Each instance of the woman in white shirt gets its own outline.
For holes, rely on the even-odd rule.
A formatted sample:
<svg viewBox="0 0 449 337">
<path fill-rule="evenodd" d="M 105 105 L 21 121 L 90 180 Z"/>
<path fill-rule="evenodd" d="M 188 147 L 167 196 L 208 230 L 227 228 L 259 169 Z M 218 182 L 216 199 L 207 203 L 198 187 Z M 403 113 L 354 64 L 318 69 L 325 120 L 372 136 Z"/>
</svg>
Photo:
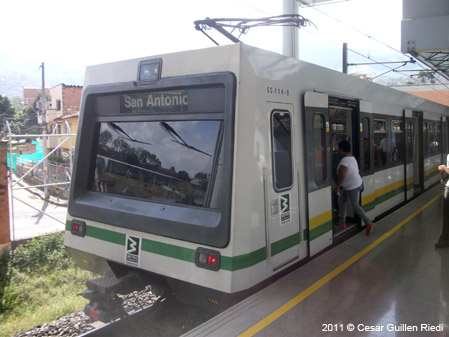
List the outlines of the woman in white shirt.
<svg viewBox="0 0 449 337">
<path fill-rule="evenodd" d="M 351 153 L 351 144 L 345 140 L 338 144 L 341 160 L 337 168 L 338 183 L 337 184 L 337 193 L 339 196 L 338 205 L 339 203 L 339 223 L 341 227 L 345 228 L 346 210 L 346 202 L 349 200 L 355 213 L 362 219 L 365 224 L 366 235 L 369 235 L 372 231 L 375 225 L 367 216 L 359 203 L 359 199 L 362 188 L 362 179 L 359 173 L 358 163 Z"/>
</svg>

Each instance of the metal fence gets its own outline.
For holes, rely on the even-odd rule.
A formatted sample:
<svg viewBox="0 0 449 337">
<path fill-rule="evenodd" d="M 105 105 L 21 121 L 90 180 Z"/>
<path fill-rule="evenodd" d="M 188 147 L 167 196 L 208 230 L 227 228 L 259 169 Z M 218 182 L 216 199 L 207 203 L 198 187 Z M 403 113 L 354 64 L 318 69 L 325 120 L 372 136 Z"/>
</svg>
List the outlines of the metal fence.
<svg viewBox="0 0 449 337">
<path fill-rule="evenodd" d="M 9 149 L 8 159 L 9 173 L 10 201 L 10 214 L 12 214 L 12 241 L 15 241 L 14 224 L 14 200 L 18 200 L 37 211 L 59 222 L 64 223 L 50 215 L 20 199 L 14 196 L 14 191 L 21 189 L 39 189 L 44 191 L 45 198 L 48 198 L 50 194 L 59 199 L 61 198 L 68 199 L 68 193 L 71 179 L 72 161 L 73 156 L 72 145 L 72 137 L 77 135 L 71 133 L 71 129 L 68 123 L 65 123 L 69 134 L 63 134 L 29 135 L 16 135 L 12 134 L 8 121 L 5 121 L 8 129 Z M 13 139 L 28 138 L 42 138 L 45 143 L 48 137 L 65 137 L 56 147 L 46 155 L 41 157 L 37 156 L 14 155 L 12 149 Z M 67 140 L 69 143 L 69 160 L 67 164 L 48 162 L 48 157 L 54 154 Z M 22 181 L 26 181 L 28 186 L 20 186 Z M 16 181 L 13 180 L 15 175 Z"/>
</svg>

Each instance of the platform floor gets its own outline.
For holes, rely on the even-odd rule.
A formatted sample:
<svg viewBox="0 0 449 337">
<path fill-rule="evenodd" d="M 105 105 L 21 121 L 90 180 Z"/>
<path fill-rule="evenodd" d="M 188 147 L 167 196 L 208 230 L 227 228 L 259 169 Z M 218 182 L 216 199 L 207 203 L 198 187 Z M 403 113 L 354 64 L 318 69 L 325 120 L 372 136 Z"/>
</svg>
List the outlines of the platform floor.
<svg viewBox="0 0 449 337">
<path fill-rule="evenodd" d="M 434 246 L 442 230 L 442 188 L 439 184 L 396 211 L 376 222 L 375 231 L 368 237 L 363 231 L 315 259 L 183 336 L 340 336 L 427 336 L 436 337 L 449 336 L 449 248 L 436 250 Z"/>
</svg>

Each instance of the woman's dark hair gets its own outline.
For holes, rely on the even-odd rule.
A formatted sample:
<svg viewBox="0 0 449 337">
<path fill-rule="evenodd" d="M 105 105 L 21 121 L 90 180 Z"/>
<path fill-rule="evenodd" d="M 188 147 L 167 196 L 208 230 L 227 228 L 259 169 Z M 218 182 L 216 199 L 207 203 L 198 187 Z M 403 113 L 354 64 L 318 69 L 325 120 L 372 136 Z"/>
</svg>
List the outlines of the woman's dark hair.
<svg viewBox="0 0 449 337">
<path fill-rule="evenodd" d="M 348 141 L 344 140 L 342 142 L 341 140 L 338 144 L 339 149 L 343 150 L 343 151 L 348 153 L 351 152 L 351 145 Z"/>
</svg>

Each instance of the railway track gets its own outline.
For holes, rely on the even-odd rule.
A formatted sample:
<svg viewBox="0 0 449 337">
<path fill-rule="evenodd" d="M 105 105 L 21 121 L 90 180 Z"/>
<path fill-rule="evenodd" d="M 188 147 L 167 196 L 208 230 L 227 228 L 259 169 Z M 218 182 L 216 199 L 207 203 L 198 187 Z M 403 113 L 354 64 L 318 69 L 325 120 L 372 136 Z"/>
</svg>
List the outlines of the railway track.
<svg viewBox="0 0 449 337">
<path fill-rule="evenodd" d="M 104 337 L 109 336 L 122 337 L 141 337 L 145 336 L 160 337 L 172 337 L 179 336 L 208 320 L 214 315 L 201 310 L 178 302 L 171 294 L 167 296 L 159 299 L 151 305 L 132 313 L 124 313 L 122 318 L 116 320 L 81 335 L 83 337 Z"/>
</svg>

